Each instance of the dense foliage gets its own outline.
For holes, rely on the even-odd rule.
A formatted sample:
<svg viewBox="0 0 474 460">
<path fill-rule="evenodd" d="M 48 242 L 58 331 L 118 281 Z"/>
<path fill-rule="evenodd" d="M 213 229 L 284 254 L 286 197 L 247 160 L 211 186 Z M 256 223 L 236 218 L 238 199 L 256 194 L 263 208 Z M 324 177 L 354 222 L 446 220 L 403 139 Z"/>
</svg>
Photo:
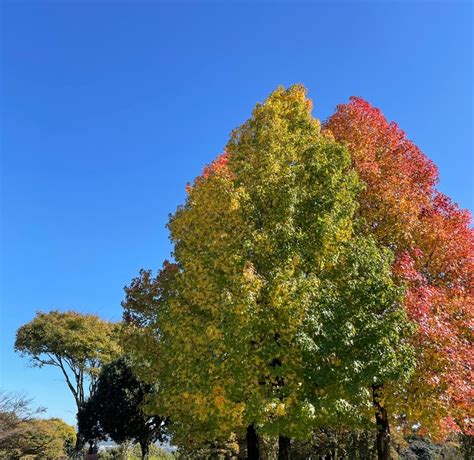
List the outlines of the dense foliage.
<svg viewBox="0 0 474 460">
<path fill-rule="evenodd" d="M 88 315 L 71 312 L 41 313 L 18 330 L 14 348 L 38 366 L 51 365 L 60 369 L 80 411 L 77 452 L 86 438 L 93 445 L 108 436 L 119 443 L 139 443 L 144 459 L 150 446 L 170 433 L 179 458 L 207 458 L 236 455 L 242 458 L 374 458 L 410 458 L 418 452 L 472 456 L 474 417 L 472 412 L 474 237 L 470 216 L 436 188 L 439 171 L 395 123 L 389 123 L 380 111 L 358 97 L 340 106 L 322 126 L 312 115 L 312 104 L 301 84 L 277 89 L 262 103 L 256 105 L 249 120 L 233 131 L 225 149 L 188 187 L 185 201 L 170 218 L 168 225 L 173 246 L 172 261 L 165 261 L 156 275 L 145 269 L 125 288 L 124 325 L 120 326 L 121 347 L 117 342 L 118 326 Z M 50 452 L 59 452 L 59 444 L 44 443 L 43 439 L 71 439 L 70 432 L 56 420 L 40 420 L 22 413 L 21 403 L 17 413 L 0 410 L 0 421 L 7 435 L 0 435 L 0 450 L 8 436 L 11 447 L 28 439 L 31 446 L 49 445 Z M 106 455 L 122 455 L 125 446 Z M 450 438 L 444 447 L 434 442 Z"/>
<path fill-rule="evenodd" d="M 48 313 L 38 312 L 34 319 L 18 329 L 15 342 L 15 350 L 22 355 L 30 358 L 33 365 L 38 366 L 54 366 L 60 370 L 75 401 L 77 410 L 83 405 L 87 398 L 95 392 L 98 376 L 102 365 L 118 356 L 121 350 L 116 339 L 118 326 L 100 319 L 99 316 L 82 314 L 72 311 L 66 312 L 52 311 Z M 82 448 L 83 439 L 77 436 L 76 453 Z"/>
<path fill-rule="evenodd" d="M 155 390 L 151 385 L 144 383 L 137 379 L 129 365 L 127 359 L 123 357 L 106 365 L 102 370 L 98 381 L 96 391 L 81 408 L 78 417 L 79 432 L 88 440 L 103 439 L 110 438 L 118 443 L 129 441 L 140 444 L 142 452 L 142 458 L 148 458 L 149 445 L 157 441 L 163 442 L 166 437 L 166 421 L 164 417 L 147 415 L 144 409 L 145 400 L 154 394 Z"/>
<path fill-rule="evenodd" d="M 95 315 L 86 315 L 71 311 L 67 312 L 52 311 L 48 313 L 38 312 L 34 319 L 20 328 L 17 332 L 15 344 L 15 350 L 21 354 L 30 357 L 33 364 L 41 367 L 47 365 L 58 367 L 62 372 L 68 386 L 75 399 L 77 407 L 81 406 L 89 394 L 93 394 L 101 366 L 118 355 L 120 350 L 114 335 L 117 326 L 102 320 Z"/>
<path fill-rule="evenodd" d="M 76 436 L 74 428 L 57 418 L 45 419 L 37 417 L 43 410 L 31 408 L 31 401 L 19 394 L 0 392 L 0 458 L 9 459 L 14 459 L 26 456 L 33 456 L 37 458 L 57 458 L 71 455 L 75 444 Z"/>
<path fill-rule="evenodd" d="M 462 210 L 435 188 L 439 176 L 436 168 L 395 123 L 388 123 L 382 113 L 360 98 L 352 98 L 348 104 L 340 105 L 325 126 L 328 134 L 349 147 L 355 168 L 366 185 L 359 210 L 366 223 L 365 232 L 374 236 L 380 245 L 392 249 L 397 257 L 392 270 L 399 283 L 408 287 L 404 302 L 407 314 L 419 326 L 411 341 L 417 350 L 417 365 L 409 386 L 386 388 L 386 403 L 394 417 L 403 415 L 407 427 L 414 423 L 421 423 L 423 432 L 441 436 L 454 429 L 472 434 L 473 425 L 472 402 L 473 398 L 472 373 L 474 360 L 472 343 L 474 260 L 474 234 L 470 226 L 470 213 Z"/>
<path fill-rule="evenodd" d="M 185 444 L 199 443 L 213 439 L 228 439 L 232 432 L 243 434 L 244 427 L 255 426 L 258 432 L 289 438 L 307 438 L 315 427 L 327 424 L 365 425 L 372 419 L 373 389 L 390 381 L 406 381 L 413 364 L 411 348 L 407 340 L 412 329 L 402 305 L 403 288 L 397 287 L 391 276 L 392 255 L 388 248 L 378 248 L 371 236 L 364 234 L 356 214 L 361 187 L 347 150 L 321 131 L 319 122 L 311 116 L 311 104 L 300 85 L 286 90 L 278 89 L 262 104 L 256 106 L 251 119 L 234 131 L 225 151 L 188 189 L 188 199 L 170 220 L 169 226 L 174 247 L 175 264 L 166 263 L 156 279 L 144 270 L 126 291 L 125 318 L 134 326 L 127 342 L 138 362 L 137 371 L 152 383 L 159 376 L 161 396 L 150 400 L 150 406 L 170 414 L 176 439 Z"/>
</svg>

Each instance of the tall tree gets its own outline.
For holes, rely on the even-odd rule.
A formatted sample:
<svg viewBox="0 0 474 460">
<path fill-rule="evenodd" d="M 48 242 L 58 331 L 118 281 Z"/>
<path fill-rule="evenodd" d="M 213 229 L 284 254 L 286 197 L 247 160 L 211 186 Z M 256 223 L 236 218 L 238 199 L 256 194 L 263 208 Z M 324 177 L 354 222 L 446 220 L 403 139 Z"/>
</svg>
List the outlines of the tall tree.
<svg viewBox="0 0 474 460">
<path fill-rule="evenodd" d="M 371 240 L 355 238 L 354 214 L 360 188 L 347 151 L 332 139 L 321 134 L 319 122 L 311 116 L 311 105 L 303 87 L 297 85 L 286 90 L 279 88 L 262 104 L 257 105 L 250 120 L 234 131 L 224 154 L 217 158 L 189 188 L 187 200 L 171 219 L 169 225 L 176 264 L 167 264 L 157 279 L 158 286 L 150 287 L 150 274 L 146 271 L 132 286 L 141 286 L 148 300 L 136 308 L 136 302 L 125 302 L 126 316 L 139 327 L 133 348 L 139 354 L 146 343 L 153 343 L 157 354 L 145 357 L 144 374 L 151 381 L 159 374 L 163 392 L 152 404 L 166 409 L 175 423 L 176 433 L 189 441 L 199 442 L 210 436 L 226 438 L 231 431 L 248 433 L 249 457 L 258 458 L 258 432 L 280 436 L 281 458 L 288 455 L 290 438 L 308 436 L 312 428 L 324 418 L 315 412 L 314 393 L 321 390 L 317 406 L 329 413 L 344 405 L 344 397 L 355 411 L 362 408 L 370 395 L 366 387 L 354 396 L 351 391 L 356 385 L 347 380 L 354 365 L 360 366 L 360 382 L 369 387 L 377 376 L 389 377 L 408 372 L 410 364 L 397 357 L 407 351 L 402 342 L 407 318 L 399 307 L 401 293 L 393 284 L 388 273 L 389 255 L 379 251 Z M 356 354 L 343 355 L 351 346 L 343 345 L 336 349 L 342 326 L 354 336 L 361 333 L 359 359 L 369 361 L 355 362 Z M 344 372 L 333 372 L 346 378 L 337 385 L 323 381 L 319 361 L 331 369 L 339 366 L 339 356 L 344 358 Z M 344 297 L 344 282 L 350 279 L 354 288 Z M 357 277 L 359 263 L 366 268 L 365 277 Z M 373 293 L 363 288 L 363 282 L 373 286 Z M 378 363 L 374 358 L 381 350 L 383 358 Z M 338 315 L 345 321 L 341 325 L 333 319 Z M 141 299 L 140 289 L 131 299 Z M 328 330 L 320 333 L 323 324 Z"/>
<path fill-rule="evenodd" d="M 140 444 L 143 460 L 148 458 L 150 444 L 158 441 L 163 442 L 166 437 L 166 428 L 167 418 L 160 416 L 151 416 L 146 413 L 144 405 L 147 397 L 152 396 L 156 389 L 151 385 L 141 382 L 134 374 L 126 358 L 122 357 L 104 367 L 100 375 L 97 386 L 97 390 L 81 409 L 78 416 L 79 424 L 79 431 L 88 431 L 93 438 L 107 436 L 118 443 L 130 441 Z"/>
<path fill-rule="evenodd" d="M 48 313 L 38 312 L 34 319 L 18 329 L 15 342 L 15 350 L 22 355 L 30 358 L 32 364 L 39 367 L 48 366 L 57 367 L 61 372 L 69 389 L 73 396 L 78 411 L 89 396 L 94 394 L 101 366 L 115 358 L 120 353 L 120 348 L 116 339 L 117 325 L 100 319 L 99 316 L 82 314 L 72 311 L 66 312 L 52 311 Z M 75 449 L 78 453 L 82 447 L 83 439 L 78 435 Z"/>
<path fill-rule="evenodd" d="M 307 396 L 315 408 L 315 417 L 320 427 L 329 426 L 335 428 L 364 428 L 368 426 L 373 415 L 370 404 L 379 405 L 379 389 L 392 382 L 406 382 L 413 369 L 414 351 L 407 341 L 414 329 L 402 306 L 403 290 L 394 283 L 391 271 L 392 254 L 388 251 L 380 251 L 373 241 L 355 237 L 346 250 L 342 250 L 337 264 L 321 273 L 319 290 L 315 298 L 315 307 L 309 311 L 302 340 L 306 354 L 306 381 L 310 383 Z M 376 424 L 381 422 L 377 417 Z"/>
<path fill-rule="evenodd" d="M 382 416 L 387 430 L 389 419 L 405 420 L 405 424 L 421 423 L 422 429 L 434 435 L 442 435 L 452 429 L 472 430 L 472 415 L 469 402 L 473 397 L 472 376 L 472 335 L 470 327 L 473 317 L 473 257 L 474 239 L 469 212 L 460 209 L 435 188 L 438 178 L 436 167 L 405 134 L 395 123 L 389 123 L 380 111 L 360 98 L 351 98 L 350 103 L 340 105 L 325 125 L 326 133 L 348 146 L 355 167 L 366 186 L 361 198 L 360 214 L 366 222 L 365 233 L 375 237 L 379 245 L 390 248 L 396 255 L 392 273 L 408 288 L 404 303 L 408 314 L 419 327 L 411 342 L 417 348 L 417 370 L 408 386 L 379 388 L 380 398 L 378 416 Z"/>
</svg>

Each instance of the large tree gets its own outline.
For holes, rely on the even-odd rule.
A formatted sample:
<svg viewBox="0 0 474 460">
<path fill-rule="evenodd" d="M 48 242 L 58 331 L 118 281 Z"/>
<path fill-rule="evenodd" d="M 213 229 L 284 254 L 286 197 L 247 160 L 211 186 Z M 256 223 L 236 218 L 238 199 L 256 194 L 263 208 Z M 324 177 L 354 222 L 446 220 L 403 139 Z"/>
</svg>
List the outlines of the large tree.
<svg viewBox="0 0 474 460">
<path fill-rule="evenodd" d="M 131 441 L 140 445 L 143 459 L 147 459 L 150 445 L 157 441 L 163 442 L 166 438 L 166 417 L 156 415 L 151 417 L 145 410 L 145 404 L 146 398 L 153 395 L 156 391 L 155 387 L 140 381 L 135 375 L 128 362 L 127 358 L 123 357 L 106 365 L 101 372 L 98 382 L 96 391 L 80 410 L 78 418 L 80 432 L 86 431 L 93 437 L 109 437 L 117 443 Z"/>
<path fill-rule="evenodd" d="M 300 85 L 286 90 L 279 88 L 262 104 L 257 105 L 251 118 L 233 133 L 224 154 L 217 158 L 189 188 L 187 200 L 171 218 L 169 226 L 174 247 L 175 264 L 167 264 L 155 280 L 147 271 L 133 282 L 124 305 L 127 319 L 136 326 L 136 333 L 130 335 L 131 351 L 142 358 L 141 373 L 152 381 L 159 375 L 162 393 L 150 403 L 172 415 L 176 435 L 190 443 L 215 438 L 227 439 L 231 431 L 247 431 L 249 458 L 258 458 L 257 441 L 259 432 L 279 436 L 280 458 L 288 458 L 289 438 L 309 436 L 312 428 L 331 419 L 324 414 L 358 414 L 360 420 L 371 401 L 371 386 L 410 372 L 410 357 L 403 335 L 410 330 L 406 316 L 400 307 L 402 291 L 393 284 L 390 275 L 390 250 L 380 251 L 371 239 L 356 235 L 360 225 L 354 218 L 360 186 L 347 151 L 328 136 L 322 135 L 319 122 L 311 116 L 311 103 Z M 143 353 L 144 348 L 157 350 L 151 354 Z"/>
<path fill-rule="evenodd" d="M 411 341 L 417 350 L 417 367 L 409 385 L 396 386 L 388 385 L 380 391 L 378 413 L 385 412 L 383 427 L 387 432 L 389 420 L 396 423 L 402 421 L 409 427 L 416 423 L 421 424 L 421 429 L 433 435 L 442 435 L 455 428 L 468 433 L 472 428 L 473 419 L 472 408 L 472 370 L 473 360 L 472 349 L 474 232 L 470 227 L 470 212 L 461 209 L 435 188 L 438 178 L 436 167 L 405 134 L 395 123 L 389 123 L 380 111 L 360 98 L 351 98 L 348 104 L 340 105 L 325 125 L 326 133 L 348 147 L 356 170 L 366 186 L 361 196 L 359 211 L 365 222 L 364 233 L 373 235 L 380 246 L 389 247 L 396 255 L 392 271 L 400 284 L 404 284 L 408 289 L 404 302 L 408 315 L 419 326 Z"/>
<path fill-rule="evenodd" d="M 52 311 L 47 313 L 38 312 L 34 319 L 18 329 L 15 342 L 15 350 L 24 356 L 29 357 L 33 366 L 53 366 L 59 369 L 76 403 L 77 411 L 95 391 L 98 377 L 102 365 L 117 357 L 120 352 L 120 348 L 116 339 L 117 325 L 100 319 L 97 315 L 83 314 L 72 311 L 64 312 Z M 83 440 L 78 435 L 76 446 L 77 453 L 82 447 Z"/>
</svg>

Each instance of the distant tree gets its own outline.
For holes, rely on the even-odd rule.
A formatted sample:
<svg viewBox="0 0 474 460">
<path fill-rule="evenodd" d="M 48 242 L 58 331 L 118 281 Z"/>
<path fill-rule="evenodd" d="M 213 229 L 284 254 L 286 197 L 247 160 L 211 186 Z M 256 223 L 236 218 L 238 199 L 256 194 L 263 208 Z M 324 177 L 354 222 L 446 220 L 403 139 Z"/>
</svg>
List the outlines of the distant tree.
<svg viewBox="0 0 474 460">
<path fill-rule="evenodd" d="M 24 356 L 30 357 L 32 364 L 39 367 L 52 366 L 59 368 L 74 399 L 78 410 L 95 391 L 98 377 L 102 365 L 117 357 L 121 351 L 115 337 L 117 325 L 100 319 L 97 315 L 83 314 L 72 311 L 64 312 L 52 311 L 48 313 L 38 312 L 32 321 L 19 328 L 16 335 L 15 350 Z M 75 449 L 77 454 L 82 448 L 84 440 L 78 435 Z"/>
<path fill-rule="evenodd" d="M 151 460 L 171 460 L 175 458 L 175 457 L 172 453 L 168 452 L 162 448 L 161 448 L 154 444 L 150 444 L 149 455 Z M 137 445 L 133 446 L 131 450 L 131 454 L 129 457 L 130 460 L 138 460 L 141 456 L 141 452 L 140 447 L 137 443 Z"/>
<path fill-rule="evenodd" d="M 35 418 L 43 409 L 31 409 L 31 400 L 26 399 L 23 395 L 11 393 L 0 393 L 0 458 L 16 459 L 26 455 L 32 455 L 42 458 L 57 458 L 71 455 L 75 442 L 76 436 L 74 428 L 60 419 L 55 418 L 49 419 L 43 419 Z"/>
<path fill-rule="evenodd" d="M 109 437 L 117 443 L 131 441 L 140 445 L 143 460 L 148 458 L 150 445 L 157 441 L 163 442 L 166 437 L 166 417 L 149 415 L 144 411 L 144 404 L 147 397 L 155 392 L 154 386 L 142 382 L 135 376 L 126 358 L 122 357 L 104 367 L 99 378 L 96 391 L 79 412 L 78 420 L 79 424 L 79 432 L 94 437 Z"/>
<path fill-rule="evenodd" d="M 57 418 L 52 418 L 47 420 L 52 429 L 54 430 L 56 439 L 60 440 L 62 448 L 65 455 L 69 457 L 73 455 L 74 451 L 75 444 L 76 438 L 76 433 L 74 427 L 68 424 L 61 419 Z"/>
<path fill-rule="evenodd" d="M 141 457 L 141 450 L 138 444 L 132 446 L 130 443 L 123 443 L 116 447 L 98 452 L 98 460 L 139 460 Z M 149 454 L 150 460 L 171 460 L 176 459 L 175 455 L 154 444 L 150 444 Z"/>
<path fill-rule="evenodd" d="M 34 455 L 40 458 L 56 458 L 73 455 L 76 436 L 75 429 L 60 419 L 56 418 L 50 419 L 35 419 L 29 422 L 31 429 L 29 436 L 24 438 L 22 455 Z"/>
<path fill-rule="evenodd" d="M 44 411 L 42 408 L 34 409 L 31 406 L 31 399 L 26 398 L 22 393 L 9 393 L 2 391 L 0 393 L 0 454 L 3 456 L 7 455 L 21 443 L 20 439 L 26 435 L 24 434 L 30 430 L 26 423 L 34 419 L 35 416 Z"/>
</svg>

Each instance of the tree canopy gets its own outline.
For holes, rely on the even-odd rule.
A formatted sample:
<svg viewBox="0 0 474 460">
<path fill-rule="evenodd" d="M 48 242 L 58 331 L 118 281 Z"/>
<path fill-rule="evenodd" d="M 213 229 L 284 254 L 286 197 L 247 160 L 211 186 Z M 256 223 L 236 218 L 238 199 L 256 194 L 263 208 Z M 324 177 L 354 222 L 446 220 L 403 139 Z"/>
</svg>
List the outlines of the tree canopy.
<svg viewBox="0 0 474 460">
<path fill-rule="evenodd" d="M 136 367 L 149 382 L 159 377 L 162 393 L 149 404 L 171 415 L 176 436 L 190 443 L 213 437 L 226 439 L 232 431 L 239 432 L 254 425 L 260 433 L 277 434 L 280 438 L 308 436 L 314 427 L 354 413 L 345 423 L 363 423 L 372 406 L 372 385 L 395 379 L 406 380 L 412 368 L 411 349 L 405 338 L 412 328 L 402 305 L 403 290 L 392 281 L 390 268 L 393 258 L 389 249 L 378 248 L 373 238 L 360 232 L 362 225 L 356 215 L 361 186 L 347 149 L 320 131 L 320 123 L 311 116 L 311 104 L 303 87 L 297 85 L 286 90 L 279 88 L 263 103 L 256 106 L 251 119 L 233 132 L 224 152 L 188 188 L 187 200 L 170 219 L 169 227 L 174 248 L 174 264 L 166 263 L 156 279 L 146 270 L 128 289 L 124 317 L 136 327 L 128 342 L 132 352 L 143 361 Z"/>
<path fill-rule="evenodd" d="M 44 419 L 38 417 L 42 410 L 32 408 L 30 400 L 17 393 L 0 392 L 0 458 L 18 458 L 28 455 L 33 455 L 39 458 L 57 458 L 70 455 L 74 448 L 76 437 L 74 428 L 58 418 Z"/>
<path fill-rule="evenodd" d="M 74 397 L 78 407 L 84 402 L 87 396 L 87 389 L 93 393 L 101 365 L 111 360 L 119 353 L 120 349 L 115 336 L 117 325 L 102 320 L 96 315 L 81 314 L 73 311 L 66 312 L 52 311 L 48 313 L 38 312 L 33 320 L 18 329 L 15 342 L 15 350 L 21 354 L 30 357 L 32 364 L 41 367 L 47 365 L 58 367 L 62 372 L 68 386 Z M 86 385 L 88 378 L 88 388 Z"/>
<path fill-rule="evenodd" d="M 118 443 L 129 441 L 140 444 L 142 452 L 142 458 L 148 458 L 149 445 L 157 441 L 163 442 L 166 438 L 166 418 L 158 415 L 148 415 L 145 410 L 145 399 L 156 393 L 156 389 L 152 385 L 141 382 L 134 374 L 126 358 L 123 357 L 108 364 L 103 368 L 99 378 L 96 391 L 80 410 L 78 418 L 80 432 L 88 439 L 100 438 L 104 439 L 108 437 Z"/>
<path fill-rule="evenodd" d="M 52 311 L 47 313 L 38 312 L 34 319 L 18 329 L 15 342 L 15 350 L 23 356 L 28 356 L 34 366 L 54 366 L 60 370 L 75 401 L 78 411 L 87 398 L 95 392 L 98 376 L 102 365 L 117 357 L 120 353 L 120 347 L 117 340 L 118 325 L 102 320 L 96 315 L 81 314 L 73 311 L 64 312 Z M 82 439 L 78 435 L 76 448 L 78 452 L 82 447 Z"/>
<path fill-rule="evenodd" d="M 461 209 L 437 189 L 438 172 L 435 166 L 394 122 L 389 123 L 380 111 L 360 98 L 351 98 L 348 104 L 341 104 L 325 125 L 326 132 L 349 148 L 355 168 L 366 186 L 362 195 L 359 211 L 365 222 L 365 233 L 374 236 L 379 245 L 392 249 L 396 256 L 393 266 L 393 272 L 396 279 L 407 288 L 404 303 L 408 316 L 419 326 L 411 341 L 416 350 L 416 370 L 408 386 L 397 387 L 392 385 L 386 388 L 385 401 L 395 419 L 402 414 L 408 428 L 418 422 L 425 433 L 441 436 L 454 429 L 472 434 L 474 419 L 472 412 L 472 401 L 474 394 L 472 383 L 473 356 L 472 351 L 472 338 L 474 262 L 474 232 L 470 227 L 471 217 L 469 212 Z"/>
</svg>

